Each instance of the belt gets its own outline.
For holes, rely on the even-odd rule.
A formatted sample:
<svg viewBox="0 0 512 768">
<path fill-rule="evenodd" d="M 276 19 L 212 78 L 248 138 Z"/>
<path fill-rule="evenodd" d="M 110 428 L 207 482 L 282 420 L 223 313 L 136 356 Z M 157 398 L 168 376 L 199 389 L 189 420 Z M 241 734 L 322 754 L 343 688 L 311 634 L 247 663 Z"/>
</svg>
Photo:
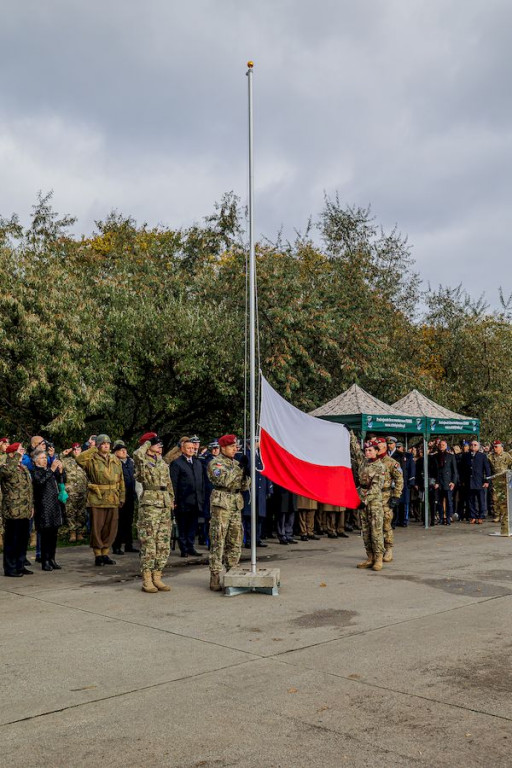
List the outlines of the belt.
<svg viewBox="0 0 512 768">
<path fill-rule="evenodd" d="M 234 494 L 232 495 L 237 494 L 241 492 L 241 489 L 235 490 L 225 488 L 216 486 L 214 486 L 214 489 L 225 493 Z"/>
<path fill-rule="evenodd" d="M 149 486 L 144 486 L 144 491 L 165 491 L 167 490 L 167 486 L 151 486 L 147 485 Z"/>
<path fill-rule="evenodd" d="M 119 487 L 115 484 L 99 484 L 89 483 L 88 486 L 89 489 L 108 490 L 114 490 L 118 488 Z"/>
</svg>

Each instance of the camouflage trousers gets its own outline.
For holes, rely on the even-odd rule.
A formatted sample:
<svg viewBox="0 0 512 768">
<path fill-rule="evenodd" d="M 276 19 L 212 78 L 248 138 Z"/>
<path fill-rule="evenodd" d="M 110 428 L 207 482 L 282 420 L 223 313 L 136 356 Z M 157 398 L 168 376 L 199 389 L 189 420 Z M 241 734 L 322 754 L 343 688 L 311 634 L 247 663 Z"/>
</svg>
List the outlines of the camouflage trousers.
<svg viewBox="0 0 512 768">
<path fill-rule="evenodd" d="M 61 530 L 64 533 L 69 533 L 73 531 L 81 533 L 84 533 L 86 529 L 86 495 L 76 497 L 70 494 L 66 504 L 66 511 L 67 527 Z"/>
<path fill-rule="evenodd" d="M 385 550 L 391 549 L 394 544 L 394 532 L 392 527 L 393 513 L 393 509 L 390 508 L 388 503 L 391 496 L 391 490 L 383 490 L 382 493 L 383 521 L 383 537 Z"/>
<path fill-rule="evenodd" d="M 492 494 L 492 499 L 494 511 L 494 517 L 500 519 L 500 523 L 507 515 L 507 496 L 506 475 L 493 479 Z"/>
<path fill-rule="evenodd" d="M 209 564 L 211 572 L 217 573 L 221 570 L 224 563 L 228 569 L 237 565 L 240 559 L 243 534 L 243 530 L 240 511 L 232 511 L 212 505 L 211 510 L 210 533 L 210 549 Z"/>
<path fill-rule="evenodd" d="M 384 554 L 383 519 L 384 515 L 382 501 L 378 498 L 369 500 L 366 507 L 361 510 L 361 523 L 364 545 L 367 553 L 375 556 Z"/>
<path fill-rule="evenodd" d="M 138 535 L 140 542 L 140 564 L 141 572 L 150 571 L 162 571 L 167 563 L 170 551 L 171 527 L 171 512 L 169 508 L 142 506 L 139 509 L 137 525 Z"/>
</svg>

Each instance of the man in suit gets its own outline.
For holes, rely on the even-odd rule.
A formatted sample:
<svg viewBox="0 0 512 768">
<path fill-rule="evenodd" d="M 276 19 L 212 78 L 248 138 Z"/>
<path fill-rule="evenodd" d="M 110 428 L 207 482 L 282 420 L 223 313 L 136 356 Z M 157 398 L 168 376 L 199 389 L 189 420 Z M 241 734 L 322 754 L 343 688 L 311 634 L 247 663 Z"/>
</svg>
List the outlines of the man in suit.
<svg viewBox="0 0 512 768">
<path fill-rule="evenodd" d="M 457 465 L 455 455 L 448 452 L 448 445 L 446 440 L 440 439 L 438 447 L 438 451 L 435 457 L 435 484 L 434 488 L 438 491 L 437 496 L 439 519 L 440 523 L 446 525 L 451 525 L 451 520 L 453 512 L 453 497 L 454 489 L 458 482 L 458 476 Z"/>
<path fill-rule="evenodd" d="M 486 496 L 489 483 L 487 479 L 492 473 L 487 455 L 480 450 L 480 444 L 477 439 L 472 439 L 470 443 L 470 450 L 463 458 L 463 467 L 466 478 L 466 483 L 469 490 L 469 506 L 471 518 L 470 524 L 482 524 L 487 511 L 486 502 Z"/>
<path fill-rule="evenodd" d="M 175 515 L 178 528 L 178 541 L 182 558 L 191 555 L 199 555 L 194 546 L 199 517 L 203 509 L 205 488 L 204 473 L 202 462 L 197 457 L 194 443 L 190 440 L 181 443 L 181 455 L 170 464 L 170 473 L 175 495 Z"/>
</svg>

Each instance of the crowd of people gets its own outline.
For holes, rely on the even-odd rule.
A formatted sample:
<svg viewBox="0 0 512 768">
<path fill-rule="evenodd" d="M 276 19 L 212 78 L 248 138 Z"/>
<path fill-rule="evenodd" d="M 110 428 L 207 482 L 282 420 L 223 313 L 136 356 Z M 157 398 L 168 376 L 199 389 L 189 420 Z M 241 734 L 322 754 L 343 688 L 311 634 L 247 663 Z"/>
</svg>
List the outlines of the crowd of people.
<svg viewBox="0 0 512 768">
<path fill-rule="evenodd" d="M 242 547 L 251 547 L 250 452 L 231 434 L 202 446 L 198 436 L 184 436 L 163 456 L 163 443 L 155 432 L 142 434 L 132 458 L 123 440 L 111 441 L 107 434 L 92 435 L 82 444 L 75 442 L 57 453 L 53 444 L 39 435 L 33 436 L 25 449 L 22 443 L 0 437 L 0 483 L 3 531 L 4 576 L 19 577 L 32 574 L 26 548 L 35 546 L 35 559 L 44 572 L 62 569 L 56 559 L 57 542 L 83 542 L 88 536 L 96 568 L 116 564 L 110 554 L 139 553 L 143 592 L 169 591 L 161 576 L 171 549 L 178 546 L 181 558 L 200 556 L 195 544 L 209 548 L 211 590 L 220 591 L 220 571 L 238 564 Z M 358 566 L 380 571 L 385 563 L 393 561 L 394 528 L 425 520 L 425 461 L 422 444 L 407 447 L 395 437 L 375 437 L 366 442 L 363 451 L 354 435 L 350 435 L 354 474 L 362 502 L 359 510 L 349 510 L 290 493 L 257 472 L 253 494 L 257 509 L 256 547 L 266 547 L 268 539 L 276 538 L 281 545 L 320 540 L 323 536 L 346 539 L 353 530 L 361 531 L 368 557 Z M 450 525 L 454 519 L 480 525 L 489 513 L 496 524 L 506 518 L 506 471 L 512 468 L 512 458 L 499 440 L 485 447 L 475 438 L 450 447 L 444 438 L 428 442 L 428 495 L 431 525 Z M 257 444 L 256 469 L 263 468 Z M 134 519 L 140 551 L 134 545 Z"/>
</svg>

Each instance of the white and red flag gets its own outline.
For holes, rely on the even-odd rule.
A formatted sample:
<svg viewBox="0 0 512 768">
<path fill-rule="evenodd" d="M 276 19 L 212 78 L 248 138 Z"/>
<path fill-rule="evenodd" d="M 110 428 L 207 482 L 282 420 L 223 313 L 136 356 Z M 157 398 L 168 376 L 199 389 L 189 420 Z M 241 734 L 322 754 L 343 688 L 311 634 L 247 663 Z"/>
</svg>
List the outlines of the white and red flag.
<svg viewBox="0 0 512 768">
<path fill-rule="evenodd" d="M 291 492 L 326 503 L 356 509 L 360 503 L 351 468 L 349 431 L 343 425 L 323 420 L 304 413 L 287 402 L 262 378 L 262 387 L 260 421 L 261 434 L 260 441 L 260 450 L 263 467 L 262 474 Z"/>
</svg>

